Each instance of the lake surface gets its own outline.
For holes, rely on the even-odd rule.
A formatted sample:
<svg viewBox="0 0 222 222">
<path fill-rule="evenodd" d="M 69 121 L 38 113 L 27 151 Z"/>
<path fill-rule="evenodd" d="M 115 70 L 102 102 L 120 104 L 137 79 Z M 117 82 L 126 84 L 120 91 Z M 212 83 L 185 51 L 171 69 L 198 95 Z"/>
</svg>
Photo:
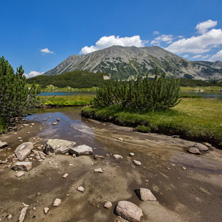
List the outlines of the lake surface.
<svg viewBox="0 0 222 222">
<path fill-rule="evenodd" d="M 180 94 L 185 95 L 189 95 L 200 96 L 204 98 L 209 98 L 222 99 L 222 93 L 218 92 L 206 91 L 202 92 L 192 91 L 181 91 Z"/>
<path fill-rule="evenodd" d="M 38 95 L 41 96 L 56 96 L 54 95 L 59 96 L 67 96 L 82 95 L 95 95 L 95 92 L 87 92 L 83 91 L 85 92 L 42 92 Z"/>
</svg>

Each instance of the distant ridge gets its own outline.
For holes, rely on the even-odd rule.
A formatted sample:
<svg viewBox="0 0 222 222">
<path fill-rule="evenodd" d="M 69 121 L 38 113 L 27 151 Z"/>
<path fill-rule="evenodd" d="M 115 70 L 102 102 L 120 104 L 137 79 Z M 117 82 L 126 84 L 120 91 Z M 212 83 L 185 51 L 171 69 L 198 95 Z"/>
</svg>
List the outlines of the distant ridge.
<svg viewBox="0 0 222 222">
<path fill-rule="evenodd" d="M 78 70 L 82 70 L 95 73 L 106 73 L 113 79 L 131 79 L 138 75 L 153 74 L 156 67 L 158 67 L 160 71 L 162 71 L 169 75 L 181 78 L 196 79 L 206 80 L 215 79 L 222 79 L 222 62 L 220 61 L 215 62 L 201 61 L 190 61 L 180 57 L 158 46 L 146 47 L 136 48 L 138 47 L 131 47 L 113 46 L 108 48 L 100 50 L 84 55 L 73 55 L 69 57 L 54 68 L 45 73 L 44 75 L 57 75 L 68 72 Z"/>
</svg>

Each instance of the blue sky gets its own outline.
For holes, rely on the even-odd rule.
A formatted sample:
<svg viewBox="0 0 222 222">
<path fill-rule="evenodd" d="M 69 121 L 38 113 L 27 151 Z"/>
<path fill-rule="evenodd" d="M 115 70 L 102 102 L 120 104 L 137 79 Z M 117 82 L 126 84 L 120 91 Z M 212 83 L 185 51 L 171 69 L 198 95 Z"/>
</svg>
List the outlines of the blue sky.
<svg viewBox="0 0 222 222">
<path fill-rule="evenodd" d="M 170 51 L 191 60 L 222 60 L 222 15 L 221 17 L 222 4 L 222 0 L 157 0 L 153 1 L 145 0 L 114 0 L 110 1 L 106 0 L 36 0 L 1 0 L 0 39 L 0 56 L 4 56 L 15 68 L 22 64 L 27 75 L 33 76 L 45 72 L 54 67 L 69 56 L 75 54 L 85 54 L 115 44 L 126 46 L 134 45 L 140 47 L 158 45 L 165 48 Z"/>
</svg>

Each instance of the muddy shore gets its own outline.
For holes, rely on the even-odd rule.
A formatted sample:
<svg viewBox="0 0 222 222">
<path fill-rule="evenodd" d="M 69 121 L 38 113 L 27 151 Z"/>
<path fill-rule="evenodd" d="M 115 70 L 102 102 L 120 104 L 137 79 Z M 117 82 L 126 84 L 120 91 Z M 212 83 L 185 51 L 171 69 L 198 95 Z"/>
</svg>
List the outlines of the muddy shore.
<svg viewBox="0 0 222 222">
<path fill-rule="evenodd" d="M 222 220 L 221 208 L 222 204 L 222 151 L 212 147 L 210 152 L 202 155 L 193 155 L 186 152 L 187 148 L 192 146 L 195 142 L 158 134 L 146 134 L 134 132 L 133 128 L 117 126 L 111 123 L 102 123 L 97 121 L 81 118 L 79 108 L 74 109 L 59 109 L 51 110 L 47 113 L 37 113 L 29 117 L 23 124 L 29 124 L 18 131 L 0 135 L 0 141 L 8 142 L 10 149 L 5 148 L 0 151 L 0 159 L 3 160 L 13 153 L 16 147 L 22 143 L 17 137 L 22 137 L 23 142 L 29 141 L 34 143 L 35 148 L 45 144 L 48 139 L 55 138 L 77 141 L 77 145 L 85 144 L 91 146 L 95 154 L 104 156 L 103 160 L 96 160 L 91 156 L 83 156 L 74 158 L 69 155 L 61 155 L 47 156 L 44 161 L 33 160 L 33 169 L 20 178 L 15 177 L 15 171 L 11 170 L 11 163 L 5 164 L 0 164 L 0 217 L 1 221 L 17 221 L 24 202 L 29 205 L 25 221 L 56 221 L 61 222 L 125 221 L 115 215 L 114 210 L 118 200 L 128 200 L 134 203 L 142 209 L 144 215 L 140 221 L 168 222 L 197 222 L 218 222 Z M 158 200 L 154 202 L 143 202 L 137 197 L 135 190 L 142 187 L 150 189 Z M 106 209 L 102 206 L 106 201 L 111 201 L 113 205 L 112 209 Z M 51 206 L 56 197 L 63 201 L 58 207 Z M 123 156 L 123 160 L 116 160 L 112 154 L 119 154 Z M 134 159 L 138 160 L 143 164 L 139 167 L 132 163 Z M 76 190 L 81 185 L 85 188 L 84 194 Z M 59 117 L 60 121 L 56 127 L 51 124 Z M 100 174 L 93 171 L 101 167 L 104 171 Z M 49 207 L 49 212 L 44 215 L 43 208 Z M 129 156 L 130 151 L 134 153 L 133 157 Z M 63 178 L 64 173 L 68 174 L 67 178 Z M 12 219 L 7 218 L 11 213 Z"/>
</svg>

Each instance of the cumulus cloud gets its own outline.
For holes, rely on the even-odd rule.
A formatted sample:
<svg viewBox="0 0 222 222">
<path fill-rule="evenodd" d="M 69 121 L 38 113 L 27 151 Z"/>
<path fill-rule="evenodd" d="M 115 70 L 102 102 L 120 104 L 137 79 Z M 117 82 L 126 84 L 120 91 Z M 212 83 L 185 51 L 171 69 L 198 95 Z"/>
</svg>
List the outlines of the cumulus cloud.
<svg viewBox="0 0 222 222">
<path fill-rule="evenodd" d="M 163 34 L 157 37 L 152 41 L 151 40 L 151 44 L 155 44 L 160 45 L 161 42 L 166 42 L 168 44 L 172 43 L 173 37 L 173 35 L 167 35 Z"/>
<path fill-rule="evenodd" d="M 217 25 L 217 21 L 216 21 L 209 20 L 205 21 L 201 23 L 197 24 L 196 28 L 199 33 L 202 34 L 206 33 L 209 29 L 215 27 Z"/>
<path fill-rule="evenodd" d="M 26 72 L 24 75 L 27 77 L 25 78 L 30 78 L 43 74 L 44 72 L 31 71 L 31 73 L 30 71 L 27 75 Z"/>
<path fill-rule="evenodd" d="M 40 50 L 43 54 L 53 54 L 54 52 L 49 50 L 48 48 L 45 48 Z"/>
<path fill-rule="evenodd" d="M 187 58 L 190 56 L 187 54 L 182 57 Z"/>
<path fill-rule="evenodd" d="M 138 35 L 130 37 L 122 37 L 111 35 L 113 36 L 104 36 L 99 39 L 96 43 L 95 45 L 90 46 L 86 46 L 82 48 L 80 53 L 82 54 L 86 54 L 99 50 L 115 45 L 124 46 L 129 46 L 144 47 L 147 42 L 148 41 L 145 41 L 141 40 L 140 36 Z"/>
<path fill-rule="evenodd" d="M 199 58 L 203 56 L 199 54 L 192 57 L 193 58 Z"/>
<path fill-rule="evenodd" d="M 221 50 L 219 51 L 215 54 L 216 55 L 211 56 L 210 61 L 215 61 L 219 60 L 222 61 L 222 50 Z"/>
<path fill-rule="evenodd" d="M 219 46 L 222 45 L 222 30 L 220 29 L 213 29 L 201 35 L 197 36 L 193 36 L 189 38 L 183 38 L 176 41 L 175 41 L 165 49 L 174 53 L 179 53 L 177 54 L 183 53 L 202 54 L 202 53 L 209 52 L 211 49 Z"/>
</svg>

